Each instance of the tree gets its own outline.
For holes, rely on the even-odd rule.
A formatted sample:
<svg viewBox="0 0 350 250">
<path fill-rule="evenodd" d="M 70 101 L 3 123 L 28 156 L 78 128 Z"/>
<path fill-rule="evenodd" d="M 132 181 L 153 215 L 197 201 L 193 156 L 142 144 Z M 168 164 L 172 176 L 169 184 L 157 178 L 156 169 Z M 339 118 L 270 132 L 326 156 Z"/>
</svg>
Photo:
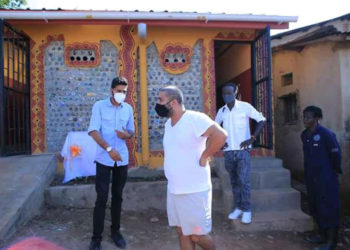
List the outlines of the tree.
<svg viewBox="0 0 350 250">
<path fill-rule="evenodd" d="M 23 5 L 27 4 L 26 0 L 0 0 L 0 8 L 4 8 L 7 9 L 11 8 L 16 9 L 23 7 Z"/>
</svg>

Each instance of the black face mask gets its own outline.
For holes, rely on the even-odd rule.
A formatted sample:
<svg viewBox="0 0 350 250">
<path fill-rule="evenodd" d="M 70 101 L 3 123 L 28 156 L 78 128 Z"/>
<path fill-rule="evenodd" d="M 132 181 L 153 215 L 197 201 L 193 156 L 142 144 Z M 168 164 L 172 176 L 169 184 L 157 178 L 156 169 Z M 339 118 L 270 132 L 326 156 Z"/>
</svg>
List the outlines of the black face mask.
<svg viewBox="0 0 350 250">
<path fill-rule="evenodd" d="M 171 100 L 165 104 L 161 105 L 163 104 L 156 103 L 155 110 L 157 114 L 161 117 L 169 117 L 169 114 L 171 109 L 169 109 L 165 106 L 173 100 Z"/>
</svg>

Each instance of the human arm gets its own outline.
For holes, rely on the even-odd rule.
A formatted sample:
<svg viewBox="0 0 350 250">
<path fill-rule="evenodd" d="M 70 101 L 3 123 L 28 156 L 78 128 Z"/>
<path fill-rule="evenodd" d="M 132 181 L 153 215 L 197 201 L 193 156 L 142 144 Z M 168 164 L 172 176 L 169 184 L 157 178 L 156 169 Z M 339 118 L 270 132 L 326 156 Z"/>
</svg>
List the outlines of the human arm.
<svg viewBox="0 0 350 250">
<path fill-rule="evenodd" d="M 100 133 L 102 118 L 101 119 L 101 114 L 98 103 L 95 103 L 92 109 L 92 113 L 88 130 L 88 133 L 94 140 L 99 146 L 106 150 L 110 146 L 102 137 Z M 120 161 L 122 160 L 120 155 L 116 150 L 112 148 L 108 153 L 111 158 L 115 161 Z"/>
<path fill-rule="evenodd" d="M 207 141 L 206 148 L 203 152 L 200 158 L 200 166 L 204 167 L 211 156 L 221 149 L 225 142 L 226 141 L 227 135 L 226 131 L 222 128 L 216 123 L 213 124 L 213 125 L 208 128 L 202 136 L 207 137 Z"/>
<path fill-rule="evenodd" d="M 134 120 L 133 111 L 131 107 L 130 106 L 129 113 L 129 117 L 127 122 L 126 127 L 122 127 L 123 131 L 116 130 L 117 136 L 121 139 L 125 139 L 123 140 L 130 139 L 134 136 L 135 127 L 134 124 Z"/>
<path fill-rule="evenodd" d="M 253 135 L 248 140 L 244 141 L 240 144 L 240 148 L 246 149 L 255 142 L 256 139 L 262 131 L 264 126 L 265 126 L 266 122 L 267 121 L 262 121 L 258 122 L 255 128 Z"/>
<path fill-rule="evenodd" d="M 110 146 L 102 137 L 98 131 L 94 130 L 94 131 L 89 132 L 89 135 L 93 138 L 96 143 L 104 149 L 107 150 L 108 146 L 109 148 Z M 118 151 L 113 148 L 112 148 L 108 153 L 111 158 L 115 161 L 122 161 L 122 159 Z"/>
<path fill-rule="evenodd" d="M 255 129 L 251 137 L 240 144 L 240 148 L 242 149 L 246 149 L 255 142 L 256 139 L 262 131 L 264 126 L 266 125 L 266 119 L 262 114 L 262 113 L 257 111 L 252 105 L 248 104 L 247 105 L 247 115 L 250 119 L 254 119 L 257 123 L 257 124 L 255 127 Z"/>
<path fill-rule="evenodd" d="M 332 167 L 336 173 L 341 174 L 342 172 L 341 166 L 341 162 L 342 154 L 340 146 L 336 138 L 336 135 L 332 133 L 328 133 L 326 137 L 326 145 Z"/>
</svg>

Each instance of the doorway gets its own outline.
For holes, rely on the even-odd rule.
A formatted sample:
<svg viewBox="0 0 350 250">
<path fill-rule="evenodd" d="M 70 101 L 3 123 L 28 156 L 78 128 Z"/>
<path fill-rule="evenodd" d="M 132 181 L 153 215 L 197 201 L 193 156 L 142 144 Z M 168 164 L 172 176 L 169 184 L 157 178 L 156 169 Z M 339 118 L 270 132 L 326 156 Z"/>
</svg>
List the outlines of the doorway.
<svg viewBox="0 0 350 250">
<path fill-rule="evenodd" d="M 257 139 L 255 146 L 273 150 L 273 131 L 272 108 L 271 58 L 270 35 L 270 28 L 268 27 L 259 32 L 255 39 L 251 41 L 240 41 L 218 40 L 214 40 L 215 58 L 216 92 L 217 110 L 224 105 L 221 94 L 221 87 L 227 82 L 233 82 L 237 84 L 239 88 L 237 99 L 251 103 L 257 110 L 263 113 L 267 120 L 267 124 L 260 135 Z M 254 129 L 254 122 L 251 127 Z"/>
<path fill-rule="evenodd" d="M 0 60 L 0 147 L 0 156 L 5 156 L 23 154 L 30 154 L 30 148 L 30 76 L 29 72 L 30 68 L 29 58 L 30 50 L 30 42 L 28 37 L 20 32 L 16 31 L 12 26 L 0 19 L 0 53 L 2 60 Z"/>
</svg>

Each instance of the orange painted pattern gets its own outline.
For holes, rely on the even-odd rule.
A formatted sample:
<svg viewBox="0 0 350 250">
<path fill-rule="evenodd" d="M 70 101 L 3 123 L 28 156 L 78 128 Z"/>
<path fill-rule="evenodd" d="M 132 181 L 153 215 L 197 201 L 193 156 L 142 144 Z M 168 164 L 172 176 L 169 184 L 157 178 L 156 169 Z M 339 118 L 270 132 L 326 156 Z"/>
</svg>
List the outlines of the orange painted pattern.
<svg viewBox="0 0 350 250">
<path fill-rule="evenodd" d="M 39 45 L 38 50 L 34 50 L 34 43 L 31 47 L 31 79 L 30 94 L 31 98 L 30 102 L 31 112 L 31 149 L 34 154 L 42 153 L 46 151 L 46 128 L 45 115 L 46 111 L 45 109 L 44 72 L 44 59 L 45 49 L 49 46 L 51 42 L 58 41 L 64 41 L 64 36 L 62 34 L 54 36 L 50 35 Z"/>
<path fill-rule="evenodd" d="M 120 52 L 119 57 L 119 76 L 125 77 L 128 81 L 128 91 L 127 95 L 126 100 L 132 107 L 134 111 L 135 134 L 138 135 L 137 116 L 137 94 L 136 90 L 137 78 L 136 58 L 137 48 L 134 38 L 135 31 L 135 27 L 131 26 L 122 26 L 120 29 L 120 36 L 122 41 L 119 45 Z M 136 155 L 137 145 L 137 139 L 136 138 L 127 141 L 127 145 L 129 150 L 129 167 L 138 166 Z"/>
</svg>

